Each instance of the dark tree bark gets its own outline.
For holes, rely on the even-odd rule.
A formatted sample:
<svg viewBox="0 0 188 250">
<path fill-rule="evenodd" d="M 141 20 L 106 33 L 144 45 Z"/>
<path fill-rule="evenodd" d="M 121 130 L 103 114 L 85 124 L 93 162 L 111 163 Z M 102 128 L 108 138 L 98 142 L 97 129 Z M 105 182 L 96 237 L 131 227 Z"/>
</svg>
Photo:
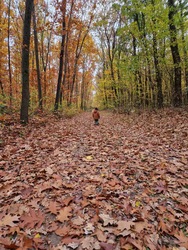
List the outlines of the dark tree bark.
<svg viewBox="0 0 188 250">
<path fill-rule="evenodd" d="M 74 1 L 72 0 L 70 8 L 69 16 L 66 26 L 67 24 L 67 29 L 65 43 L 64 61 L 63 75 L 62 86 L 61 94 L 61 98 L 60 102 L 62 106 L 63 99 L 64 101 L 65 99 L 68 107 L 69 97 L 68 91 L 70 90 L 70 70 L 69 57 L 68 53 L 69 37 L 69 32 L 71 29 L 71 24 L 73 11 Z"/>
<path fill-rule="evenodd" d="M 80 106 L 81 110 L 84 110 L 85 106 L 84 104 L 85 100 L 85 83 L 86 85 L 85 80 L 85 61 L 83 58 L 83 66 L 82 67 L 83 71 L 82 75 L 81 88 L 81 102 Z"/>
<path fill-rule="evenodd" d="M 153 45 L 154 59 L 155 71 L 156 75 L 157 89 L 157 106 L 158 108 L 162 108 L 163 106 L 163 101 L 162 84 L 162 80 L 161 71 L 159 65 L 159 58 L 157 46 L 157 42 L 155 33 L 153 33 Z"/>
<path fill-rule="evenodd" d="M 118 95 L 116 87 L 116 83 L 114 69 L 114 61 L 116 50 L 116 39 L 117 31 L 113 26 L 110 36 L 108 33 L 106 28 L 105 30 L 105 34 L 107 42 L 107 47 L 109 60 L 110 66 L 110 71 L 112 82 L 112 91 L 114 92 L 114 96 L 113 100 L 116 106 L 118 106 L 116 103 L 118 99 Z"/>
<path fill-rule="evenodd" d="M 2 81 L 0 79 L 0 87 L 2 95 L 3 96 L 5 96 L 4 92 L 3 85 Z"/>
<path fill-rule="evenodd" d="M 136 103 L 137 107 L 143 107 L 144 105 L 144 94 L 142 78 L 142 74 L 140 70 L 136 67 L 135 72 L 135 82 L 137 83 L 136 86 L 136 99 L 137 99 Z M 134 20 L 137 24 L 138 28 L 141 33 L 143 32 L 143 40 L 145 45 L 145 33 L 143 31 L 143 27 L 145 27 L 145 21 L 143 13 L 140 20 L 139 15 L 140 14 L 136 13 L 134 15 Z M 138 56 L 136 50 L 137 52 L 137 41 L 133 35 L 133 55 L 137 61 L 138 60 L 139 60 Z M 147 52 L 147 49 L 146 50 Z"/>
<path fill-rule="evenodd" d="M 23 32 L 22 54 L 22 97 L 21 106 L 20 119 L 21 123 L 28 123 L 29 100 L 29 60 L 30 40 L 31 21 L 31 17 L 33 6 L 33 0 L 26 0 L 25 11 L 24 25 Z"/>
<path fill-rule="evenodd" d="M 60 100 L 61 92 L 61 87 L 63 71 L 63 64 L 65 48 L 66 29 L 66 22 L 65 18 L 66 12 L 66 0 L 64 0 L 62 4 L 62 19 L 63 17 L 62 26 L 62 36 L 61 47 L 59 63 L 59 71 L 57 87 L 56 94 L 54 109 L 56 112 L 58 109 L 59 104 Z"/>
<path fill-rule="evenodd" d="M 181 64 L 180 66 L 181 60 L 178 45 L 177 36 L 177 32 L 176 27 L 174 23 L 174 17 L 176 13 L 175 0 L 168 0 L 169 11 L 168 15 L 169 21 L 170 41 L 170 44 L 173 61 L 174 67 L 174 87 L 172 92 L 173 98 L 173 105 L 174 107 L 178 107 L 182 105 L 182 97 L 181 78 Z"/>
<path fill-rule="evenodd" d="M 156 21 L 155 17 L 152 17 L 153 25 L 154 25 L 153 36 L 153 50 L 154 62 L 156 78 L 157 86 L 157 106 L 158 108 L 162 108 L 163 106 L 163 101 L 162 84 L 162 77 L 159 62 L 158 44 L 157 43 L 157 35 L 155 30 L 156 26 Z M 156 13 L 154 0 L 150 1 L 152 2 L 153 8 Z"/>
<path fill-rule="evenodd" d="M 11 58 L 10 43 L 10 14 L 11 0 L 9 0 L 8 11 L 8 60 L 9 76 L 9 89 L 10 99 L 9 97 L 10 103 L 10 108 L 12 108 L 12 103 L 13 95 L 12 91 L 13 93 L 12 88 L 12 77 L 11 62 Z"/>
<path fill-rule="evenodd" d="M 38 97 L 39 107 L 42 111 L 43 106 L 42 101 L 42 92 L 41 79 L 40 70 L 39 61 L 38 44 L 37 30 L 36 23 L 35 6 L 33 3 L 33 24 L 34 34 L 35 50 L 36 61 L 37 73 L 38 90 Z"/>
</svg>

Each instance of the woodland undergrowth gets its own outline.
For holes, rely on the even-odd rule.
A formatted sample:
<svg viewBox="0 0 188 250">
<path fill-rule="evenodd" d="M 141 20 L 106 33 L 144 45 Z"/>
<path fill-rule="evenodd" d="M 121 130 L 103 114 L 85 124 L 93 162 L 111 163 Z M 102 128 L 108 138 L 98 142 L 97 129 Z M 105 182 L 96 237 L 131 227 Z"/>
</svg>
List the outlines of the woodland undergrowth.
<svg viewBox="0 0 188 250">
<path fill-rule="evenodd" d="M 20 125 L 16 119 L 2 122 L 0 132 L 0 250 L 10 249 L 27 250 L 36 249 L 65 250 L 70 249 L 127 250 L 131 249 L 160 250 L 184 250 L 188 249 L 188 126 L 188 111 L 181 109 L 164 109 L 166 110 L 137 114 L 123 115 L 110 113 L 105 111 L 101 112 L 100 126 L 94 126 L 90 112 L 85 112 L 68 119 L 51 116 L 36 116 L 32 118 L 27 126 Z"/>
</svg>

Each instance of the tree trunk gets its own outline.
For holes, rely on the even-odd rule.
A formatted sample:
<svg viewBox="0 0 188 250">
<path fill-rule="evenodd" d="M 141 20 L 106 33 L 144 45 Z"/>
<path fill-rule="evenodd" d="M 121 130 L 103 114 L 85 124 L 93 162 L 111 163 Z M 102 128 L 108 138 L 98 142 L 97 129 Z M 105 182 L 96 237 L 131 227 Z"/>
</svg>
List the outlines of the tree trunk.
<svg viewBox="0 0 188 250">
<path fill-rule="evenodd" d="M 185 33 L 186 35 L 185 28 L 185 23 L 183 11 L 182 5 L 183 5 L 182 1 L 181 0 L 179 1 L 180 3 L 180 9 L 181 7 L 180 12 L 181 18 L 180 22 L 181 32 L 181 36 L 183 48 L 184 67 L 185 87 L 186 87 L 185 94 L 185 102 L 188 103 L 188 55 L 186 45 Z"/>
<path fill-rule="evenodd" d="M 22 99 L 21 104 L 20 121 L 23 123 L 28 123 L 29 100 L 29 60 L 30 40 L 31 20 L 31 15 L 33 7 L 33 0 L 26 0 L 25 13 L 24 23 L 23 34 L 22 53 Z"/>
<path fill-rule="evenodd" d="M 116 102 L 117 102 L 118 98 L 118 95 L 116 87 L 116 83 L 114 69 L 114 62 L 116 41 L 116 33 L 117 33 L 113 28 L 113 33 L 112 37 L 108 36 L 110 35 L 108 34 L 106 28 L 105 30 L 105 34 L 107 41 L 107 45 L 108 55 L 110 66 L 110 73 L 112 81 L 112 90 L 114 94 L 113 100 L 113 104 L 115 104 L 115 106 L 118 106 Z M 111 44 L 112 41 L 112 46 Z"/>
<path fill-rule="evenodd" d="M 13 97 L 12 88 L 12 78 L 11 63 L 11 58 L 10 43 L 10 14 L 11 0 L 9 0 L 8 11 L 8 60 L 9 76 L 9 89 L 10 99 L 9 97 L 10 103 L 10 108 L 12 108 L 12 101 Z"/>
<path fill-rule="evenodd" d="M 157 106 L 158 108 L 162 108 L 163 106 L 163 101 L 162 84 L 162 77 L 159 62 L 158 44 L 157 43 L 157 35 L 155 29 L 156 31 L 156 19 L 153 15 L 152 19 L 154 28 L 153 33 L 153 53 L 154 61 L 155 71 L 157 86 Z M 153 10 L 155 14 L 156 12 L 155 8 L 155 4 L 154 0 L 152 0 Z"/>
<path fill-rule="evenodd" d="M 157 86 L 157 106 L 158 108 L 162 108 L 163 106 L 163 101 L 162 84 L 162 80 L 161 71 L 159 65 L 159 57 L 158 53 L 157 44 L 156 35 L 154 31 L 153 36 L 153 46 L 154 60 L 155 70 Z"/>
<path fill-rule="evenodd" d="M 169 23 L 170 39 L 170 44 L 173 61 L 174 67 L 174 88 L 172 92 L 173 98 L 173 105 L 174 107 L 178 107 L 182 105 L 182 98 L 181 79 L 181 64 L 180 66 L 181 61 L 179 51 L 177 37 L 177 32 L 176 27 L 174 22 L 175 10 L 175 0 L 168 0 L 169 11 L 168 15 L 169 19 Z"/>
<path fill-rule="evenodd" d="M 61 99 L 61 106 L 64 99 L 66 101 L 66 105 L 68 106 L 69 98 L 69 94 L 70 86 L 69 81 L 70 77 L 69 56 L 68 52 L 69 38 L 69 32 L 71 29 L 71 24 L 73 11 L 74 1 L 72 0 L 71 3 L 70 9 L 69 16 L 66 26 L 66 30 L 67 30 L 66 34 L 65 45 L 64 59 L 63 76 L 62 84 Z"/>
<path fill-rule="evenodd" d="M 50 69 L 49 58 L 50 48 L 50 44 L 52 36 L 53 28 L 55 23 L 53 23 L 51 27 L 51 30 L 49 36 L 44 38 L 44 29 L 41 33 L 41 50 L 40 57 L 42 61 L 43 73 L 43 94 L 42 96 L 43 106 L 45 105 L 47 97 L 47 69 Z M 46 19 L 48 11 L 49 10 L 45 9 L 46 13 L 45 12 L 44 24 L 45 26 L 46 20 Z M 46 43 L 46 40 L 47 38 L 47 46 L 45 50 L 44 47 Z"/>
<path fill-rule="evenodd" d="M 5 96 L 4 92 L 3 85 L 2 81 L 0 79 L 0 87 L 3 98 Z"/>
<path fill-rule="evenodd" d="M 35 49 L 36 61 L 37 73 L 38 89 L 38 97 L 39 107 L 42 111 L 43 106 L 42 103 L 42 90 L 41 81 L 40 68 L 39 63 L 38 46 L 38 42 L 37 31 L 36 22 L 35 9 L 35 5 L 33 5 L 33 21 L 34 35 Z"/>
<path fill-rule="evenodd" d="M 80 92 L 81 98 L 80 103 L 81 101 L 80 106 L 81 110 L 84 110 L 84 104 L 85 90 L 85 61 L 83 58 L 82 70 L 83 68 L 82 79 L 81 84 L 81 88 Z"/>
<path fill-rule="evenodd" d="M 62 4 L 62 13 L 63 17 L 62 30 L 62 38 L 61 47 L 59 63 L 59 71 L 57 87 L 56 94 L 54 109 L 55 111 L 58 110 L 59 102 L 60 102 L 61 88 L 62 79 L 63 71 L 63 64 L 65 48 L 66 29 L 66 22 L 65 18 L 66 12 L 66 0 L 64 0 Z"/>
</svg>

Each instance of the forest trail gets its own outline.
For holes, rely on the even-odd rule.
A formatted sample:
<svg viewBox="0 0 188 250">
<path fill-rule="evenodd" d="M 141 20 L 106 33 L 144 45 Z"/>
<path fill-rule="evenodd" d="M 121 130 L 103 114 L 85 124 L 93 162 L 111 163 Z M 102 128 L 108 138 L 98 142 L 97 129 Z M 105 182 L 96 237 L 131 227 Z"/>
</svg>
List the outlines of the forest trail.
<svg viewBox="0 0 188 250">
<path fill-rule="evenodd" d="M 55 250 L 80 249 L 118 250 L 123 249 L 147 249 L 156 250 L 175 249 L 184 250 L 188 249 L 188 205 L 188 113 L 184 110 L 163 110 L 165 111 L 126 115 L 114 114 L 107 112 L 101 112 L 100 126 L 94 126 L 90 112 L 82 113 L 70 119 L 55 120 L 32 122 L 26 128 L 18 124 L 2 127 L 1 134 L 3 139 L 0 155 L 0 250 L 10 249 L 51 249 Z"/>
</svg>

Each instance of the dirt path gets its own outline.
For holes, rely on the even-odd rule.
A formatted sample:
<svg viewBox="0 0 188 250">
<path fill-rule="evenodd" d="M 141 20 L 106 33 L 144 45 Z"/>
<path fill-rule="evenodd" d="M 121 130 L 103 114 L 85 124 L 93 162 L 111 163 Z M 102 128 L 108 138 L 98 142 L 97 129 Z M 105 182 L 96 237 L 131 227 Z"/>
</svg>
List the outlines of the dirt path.
<svg viewBox="0 0 188 250">
<path fill-rule="evenodd" d="M 0 164 L 0 249 L 52 249 L 56 250 L 77 249 L 102 249 L 106 250 L 133 249 L 176 249 L 183 250 L 188 249 L 187 208 L 188 200 L 188 113 L 184 111 L 177 111 L 167 110 L 160 113 L 121 115 L 101 112 L 100 126 L 94 126 L 91 117 L 91 113 L 83 113 L 71 119 L 59 120 L 52 119 L 47 122 L 31 123 L 28 127 L 24 128 L 17 124 L 2 129 L 3 141 L 4 145 L 1 149 Z"/>
</svg>

